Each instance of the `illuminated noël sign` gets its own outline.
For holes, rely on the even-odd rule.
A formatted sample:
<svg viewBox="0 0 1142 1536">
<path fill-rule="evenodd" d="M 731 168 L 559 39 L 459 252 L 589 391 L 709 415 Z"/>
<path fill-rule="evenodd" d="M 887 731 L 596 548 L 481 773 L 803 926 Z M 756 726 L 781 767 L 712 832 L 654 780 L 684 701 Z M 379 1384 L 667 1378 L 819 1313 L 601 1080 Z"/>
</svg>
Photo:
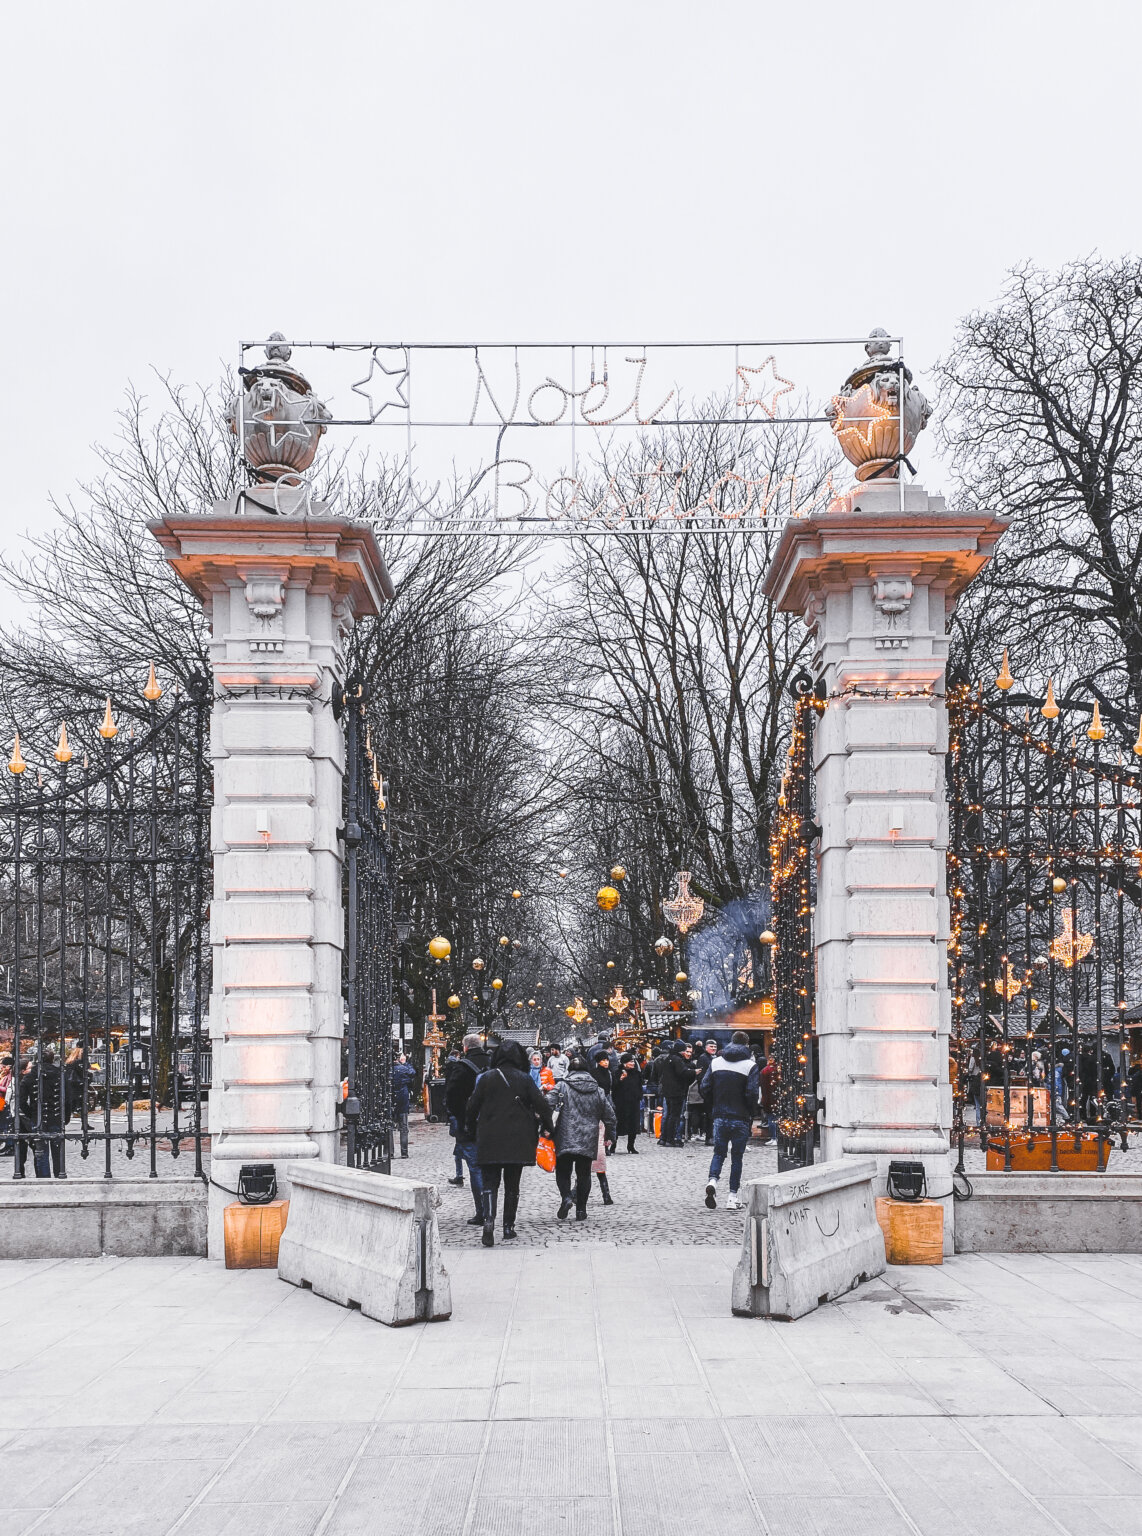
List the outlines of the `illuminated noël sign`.
<svg viewBox="0 0 1142 1536">
<path fill-rule="evenodd" d="M 378 521 L 409 533 L 479 530 L 512 534 L 758 530 L 829 504 L 848 475 L 837 446 L 855 463 L 835 424 L 854 433 L 853 396 L 834 393 L 862 343 L 872 361 L 863 368 L 887 380 L 883 402 L 866 420 L 891 447 L 892 389 L 903 371 L 899 339 L 878 334 L 873 355 L 864 339 L 665 344 L 456 344 L 288 341 L 280 336 L 240 343 L 241 386 L 230 417 L 256 478 L 287 486 L 301 481 L 291 468 L 328 432 L 352 453 L 355 432 L 378 430 L 385 496 L 379 498 Z"/>
</svg>

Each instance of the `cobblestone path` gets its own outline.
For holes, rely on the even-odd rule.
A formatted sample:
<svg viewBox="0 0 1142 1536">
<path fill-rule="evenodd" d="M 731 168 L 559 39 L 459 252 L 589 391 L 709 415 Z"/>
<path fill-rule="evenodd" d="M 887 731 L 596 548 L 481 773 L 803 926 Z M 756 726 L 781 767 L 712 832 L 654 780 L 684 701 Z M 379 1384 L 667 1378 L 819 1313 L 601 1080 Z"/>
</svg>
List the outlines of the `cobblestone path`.
<svg viewBox="0 0 1142 1536">
<path fill-rule="evenodd" d="M 724 1210 L 724 1193 L 718 1211 L 708 1211 L 703 1201 L 711 1151 L 697 1140 L 680 1149 L 660 1149 L 651 1135 L 638 1137 L 638 1156 L 619 1150 L 609 1159 L 608 1174 L 614 1206 L 604 1207 L 595 1178 L 586 1223 L 556 1221 L 558 1199 L 554 1176 L 535 1168 L 524 1171 L 517 1225 L 517 1246 L 556 1246 L 566 1243 L 611 1243 L 624 1246 L 737 1245 L 742 1231 L 742 1213 Z M 454 1173 L 451 1138 L 443 1125 L 428 1124 L 418 1118 L 410 1122 L 410 1158 L 406 1161 L 396 1158 L 392 1169 L 397 1174 L 432 1182 L 440 1189 L 442 1202 L 439 1217 L 442 1240 L 450 1247 L 480 1246 L 480 1230 L 465 1224 L 475 1210 L 468 1185 L 458 1188 L 446 1182 Z M 776 1171 L 776 1150 L 755 1139 L 746 1150 L 743 1180 Z M 719 1188 L 728 1190 L 728 1160 Z"/>
</svg>

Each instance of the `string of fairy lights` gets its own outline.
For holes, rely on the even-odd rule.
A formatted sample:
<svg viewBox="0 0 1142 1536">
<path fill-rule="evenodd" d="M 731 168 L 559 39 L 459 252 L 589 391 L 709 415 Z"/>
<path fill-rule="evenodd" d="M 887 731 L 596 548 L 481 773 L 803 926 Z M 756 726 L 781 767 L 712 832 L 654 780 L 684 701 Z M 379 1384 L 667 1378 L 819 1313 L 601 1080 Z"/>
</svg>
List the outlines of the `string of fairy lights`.
<svg viewBox="0 0 1142 1536">
<path fill-rule="evenodd" d="M 1005 651 L 991 700 L 980 684 L 949 689 L 951 822 L 947 865 L 950 923 L 948 958 L 952 984 L 953 1129 L 962 1165 L 965 1137 L 978 1131 L 991 1168 L 1105 1166 L 1112 1138 L 1128 1129 L 1128 907 L 1138 908 L 1142 890 L 1142 774 L 1104 746 L 1107 735 L 1096 700 L 1086 730 L 1066 732 L 1050 678 L 1035 718 L 1029 705 L 1014 719 L 1008 697 L 1015 683 Z M 965 1112 L 974 1093 L 967 1065 L 974 1051 L 980 1073 L 979 1126 L 968 1126 Z M 1131 754 L 1142 758 L 1142 725 Z M 1117 1064 L 1105 1050 L 1117 1046 Z"/>
<path fill-rule="evenodd" d="M 778 799 L 770 846 L 772 903 L 774 915 L 773 974 L 777 1025 L 773 1039 L 776 1068 L 775 1101 L 778 1137 L 779 1168 L 789 1168 L 811 1163 L 815 1116 L 812 1075 L 814 1015 L 814 961 L 811 925 L 812 915 L 812 779 L 809 749 L 811 719 L 824 708 L 823 702 L 805 693 L 795 702 L 788 759 Z"/>
</svg>

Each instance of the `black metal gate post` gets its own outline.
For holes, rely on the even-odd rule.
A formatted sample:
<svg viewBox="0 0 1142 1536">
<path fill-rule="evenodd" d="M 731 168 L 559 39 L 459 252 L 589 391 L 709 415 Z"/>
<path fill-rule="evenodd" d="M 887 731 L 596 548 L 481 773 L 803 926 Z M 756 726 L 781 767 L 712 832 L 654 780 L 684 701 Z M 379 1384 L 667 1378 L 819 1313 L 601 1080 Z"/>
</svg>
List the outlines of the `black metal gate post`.
<svg viewBox="0 0 1142 1536">
<path fill-rule="evenodd" d="M 345 695 L 346 774 L 345 829 L 347 892 L 346 994 L 347 1004 L 347 1094 L 343 1106 L 347 1124 L 347 1165 L 390 1173 L 393 1147 L 392 1094 L 393 889 L 392 852 L 379 767 L 371 745 L 366 700 L 359 685 L 350 684 Z"/>
</svg>

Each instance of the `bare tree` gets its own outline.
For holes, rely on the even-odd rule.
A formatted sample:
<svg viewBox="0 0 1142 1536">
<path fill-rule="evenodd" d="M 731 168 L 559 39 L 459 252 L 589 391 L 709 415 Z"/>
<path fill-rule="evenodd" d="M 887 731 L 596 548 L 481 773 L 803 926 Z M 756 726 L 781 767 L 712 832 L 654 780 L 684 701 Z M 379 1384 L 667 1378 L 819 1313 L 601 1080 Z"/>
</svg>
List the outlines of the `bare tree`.
<svg viewBox="0 0 1142 1536">
<path fill-rule="evenodd" d="M 416 1016 L 423 1015 L 430 978 L 422 942 L 431 932 L 456 930 L 458 965 L 499 939 L 500 910 L 526 874 L 542 803 L 541 779 L 526 717 L 532 687 L 522 647 L 502 619 L 519 594 L 515 570 L 527 551 L 506 541 L 453 533 L 434 539 L 416 539 L 399 531 L 405 500 L 416 495 L 400 463 L 327 461 L 317 493 L 341 511 L 372 521 L 397 588 L 394 602 L 354 631 L 348 666 L 369 693 L 399 842 L 397 903 L 415 918 L 420 939 L 406 973 Z M 205 617 L 148 532 L 147 523 L 169 514 L 198 514 L 246 482 L 224 411 L 230 388 L 193 392 L 163 380 L 157 410 L 136 392 L 128 395 L 118 440 L 100 451 L 104 474 L 56 509 L 52 531 L 29 542 L 27 555 L 4 578 L 25 606 L 28 618 L 0 633 L 0 710 L 20 732 L 29 764 L 53 768 L 51 753 L 61 719 L 66 719 L 77 752 L 103 750 L 96 729 L 108 693 L 123 725 L 148 719 L 142 689 L 152 660 L 164 687 L 186 687 L 207 671 Z M 513 934 L 526 926 L 517 912 Z"/>
<path fill-rule="evenodd" d="M 603 954 L 627 950 L 628 976 L 665 979 L 673 963 L 655 959 L 650 942 L 663 926 L 662 904 L 680 867 L 693 871 L 695 889 L 719 908 L 767 886 L 770 829 L 787 739 L 790 681 L 803 662 L 807 641 L 801 624 L 776 610 L 761 588 L 784 516 L 822 490 L 826 468 L 812 459 L 803 429 L 779 425 L 767 431 L 711 426 L 662 428 L 601 469 L 610 497 L 634 509 L 621 533 L 575 540 L 548 612 L 552 727 L 566 744 L 561 771 L 566 788 L 567 841 L 601 872 L 617 857 L 629 871 L 622 916 L 583 937 L 584 984 L 602 981 Z M 698 508 L 731 515 L 750 485 L 770 514 L 759 531 L 741 531 L 728 516 L 715 534 L 701 533 Z"/>
<path fill-rule="evenodd" d="M 952 455 L 958 489 L 968 502 L 996 509 L 1014 520 L 989 571 L 960 608 L 954 660 L 960 676 L 987 675 L 1002 645 L 1010 645 L 1017 676 L 1081 680 L 1124 732 L 1137 720 L 1142 701 L 1142 260 L 1087 258 L 1067 263 L 1055 274 L 1027 264 L 1014 271 L 998 305 L 967 316 L 941 369 L 945 402 L 940 435 Z"/>
</svg>

